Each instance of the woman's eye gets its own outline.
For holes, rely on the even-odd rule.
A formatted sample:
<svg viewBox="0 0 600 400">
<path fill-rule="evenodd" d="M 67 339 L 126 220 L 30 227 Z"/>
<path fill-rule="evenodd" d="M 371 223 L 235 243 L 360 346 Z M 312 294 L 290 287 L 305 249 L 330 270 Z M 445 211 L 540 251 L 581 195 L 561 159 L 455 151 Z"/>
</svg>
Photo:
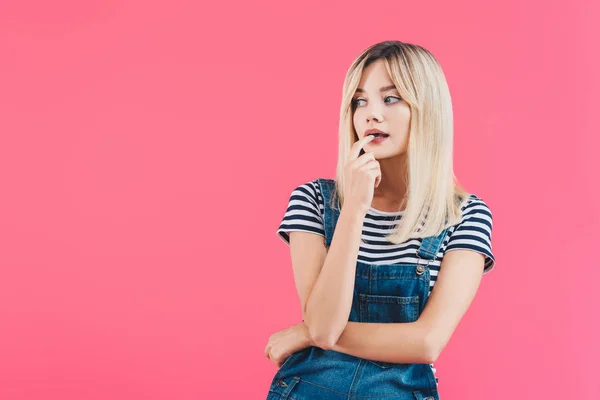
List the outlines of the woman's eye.
<svg viewBox="0 0 600 400">
<path fill-rule="evenodd" d="M 355 108 L 356 107 L 358 106 L 358 102 L 363 101 L 365 100 L 363 99 L 357 99 L 353 100 L 353 104 Z"/>
<path fill-rule="evenodd" d="M 357 104 L 361 101 L 364 101 L 364 99 L 356 99 L 352 101 L 353 106 L 356 107 L 360 104 Z M 395 96 L 386 96 L 384 99 L 384 101 L 387 101 L 387 99 L 395 99 L 398 101 L 402 100 L 401 99 Z"/>
</svg>

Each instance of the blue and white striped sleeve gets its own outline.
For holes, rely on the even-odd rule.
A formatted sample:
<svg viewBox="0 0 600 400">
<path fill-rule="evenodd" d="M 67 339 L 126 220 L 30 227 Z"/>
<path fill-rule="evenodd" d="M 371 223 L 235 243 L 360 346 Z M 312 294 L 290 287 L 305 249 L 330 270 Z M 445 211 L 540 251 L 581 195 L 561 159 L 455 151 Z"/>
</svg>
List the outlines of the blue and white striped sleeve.
<svg viewBox="0 0 600 400">
<path fill-rule="evenodd" d="M 300 231 L 311 232 L 325 237 L 323 218 L 321 211 L 318 190 L 318 182 L 312 181 L 301 185 L 292 191 L 289 200 L 288 207 L 276 233 L 285 243 L 289 245 L 289 232 L 294 231 Z"/>
<path fill-rule="evenodd" d="M 492 245 L 491 241 L 492 235 L 492 214 L 490 209 L 484 201 L 473 194 L 471 200 L 463 207 L 463 219 L 456 227 L 451 234 L 446 248 L 446 252 L 459 249 L 468 249 L 485 255 L 484 274 L 490 271 L 495 266 L 495 258 L 492 251 Z"/>
</svg>

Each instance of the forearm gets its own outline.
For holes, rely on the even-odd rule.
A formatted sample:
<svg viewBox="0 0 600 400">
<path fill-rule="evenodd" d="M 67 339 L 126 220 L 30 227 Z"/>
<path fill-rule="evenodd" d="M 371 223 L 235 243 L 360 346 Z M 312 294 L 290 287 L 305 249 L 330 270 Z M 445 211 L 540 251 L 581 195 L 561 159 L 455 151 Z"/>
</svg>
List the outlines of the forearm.
<svg viewBox="0 0 600 400">
<path fill-rule="evenodd" d="M 430 330 L 418 322 L 408 323 L 372 323 L 348 322 L 337 342 L 331 349 L 336 351 L 362 358 L 378 361 L 394 363 L 432 363 L 437 357 L 433 350 L 434 346 L 430 345 L 432 336 Z"/>
<path fill-rule="evenodd" d="M 321 270 L 307 301 L 305 318 L 313 340 L 321 346 L 327 348 L 337 341 L 348 321 L 352 303 L 355 280 L 356 266 L 365 214 L 350 207 L 342 208 L 328 252 Z"/>
</svg>

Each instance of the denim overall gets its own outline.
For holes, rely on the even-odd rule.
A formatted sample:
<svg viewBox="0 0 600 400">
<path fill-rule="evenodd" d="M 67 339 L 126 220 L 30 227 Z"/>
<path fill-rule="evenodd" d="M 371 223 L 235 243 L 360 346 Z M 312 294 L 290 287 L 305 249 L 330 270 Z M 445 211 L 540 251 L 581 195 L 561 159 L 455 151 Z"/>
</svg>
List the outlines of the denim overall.
<svg viewBox="0 0 600 400">
<path fill-rule="evenodd" d="M 275 374 L 269 389 L 267 400 L 289 399 L 294 400 L 349 400 L 353 399 L 420 400 L 439 400 L 437 382 L 430 364 L 402 364 L 368 360 L 343 353 L 311 346 L 290 355 Z M 447 233 L 448 227 L 437 236 L 424 238 L 417 252 L 418 264 L 371 264 L 357 261 L 354 292 L 349 321 L 368 323 L 392 323 L 416 321 L 423 310 L 428 299 L 430 284 L 430 271 L 427 265 L 434 260 Z M 325 205 L 324 222 L 326 247 L 330 246 L 339 214 L 339 204 L 331 208 L 331 197 L 335 189 L 335 180 L 318 178 Z"/>
</svg>

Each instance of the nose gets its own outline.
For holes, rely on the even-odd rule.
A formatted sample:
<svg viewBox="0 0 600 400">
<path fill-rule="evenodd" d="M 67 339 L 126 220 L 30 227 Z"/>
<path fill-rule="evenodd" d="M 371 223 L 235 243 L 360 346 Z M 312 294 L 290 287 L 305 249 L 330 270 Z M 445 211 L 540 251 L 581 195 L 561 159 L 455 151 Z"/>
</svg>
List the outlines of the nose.
<svg viewBox="0 0 600 400">
<path fill-rule="evenodd" d="M 369 123 L 372 119 L 376 119 L 377 121 L 381 121 L 382 119 L 382 114 L 380 109 L 378 105 L 371 105 L 368 110 L 367 117 L 367 123 Z"/>
<path fill-rule="evenodd" d="M 367 118 L 367 123 L 372 122 L 370 121 L 374 119 L 377 120 L 379 122 L 381 122 L 382 119 L 381 114 L 370 113 L 372 114 L 368 117 Z"/>
</svg>

